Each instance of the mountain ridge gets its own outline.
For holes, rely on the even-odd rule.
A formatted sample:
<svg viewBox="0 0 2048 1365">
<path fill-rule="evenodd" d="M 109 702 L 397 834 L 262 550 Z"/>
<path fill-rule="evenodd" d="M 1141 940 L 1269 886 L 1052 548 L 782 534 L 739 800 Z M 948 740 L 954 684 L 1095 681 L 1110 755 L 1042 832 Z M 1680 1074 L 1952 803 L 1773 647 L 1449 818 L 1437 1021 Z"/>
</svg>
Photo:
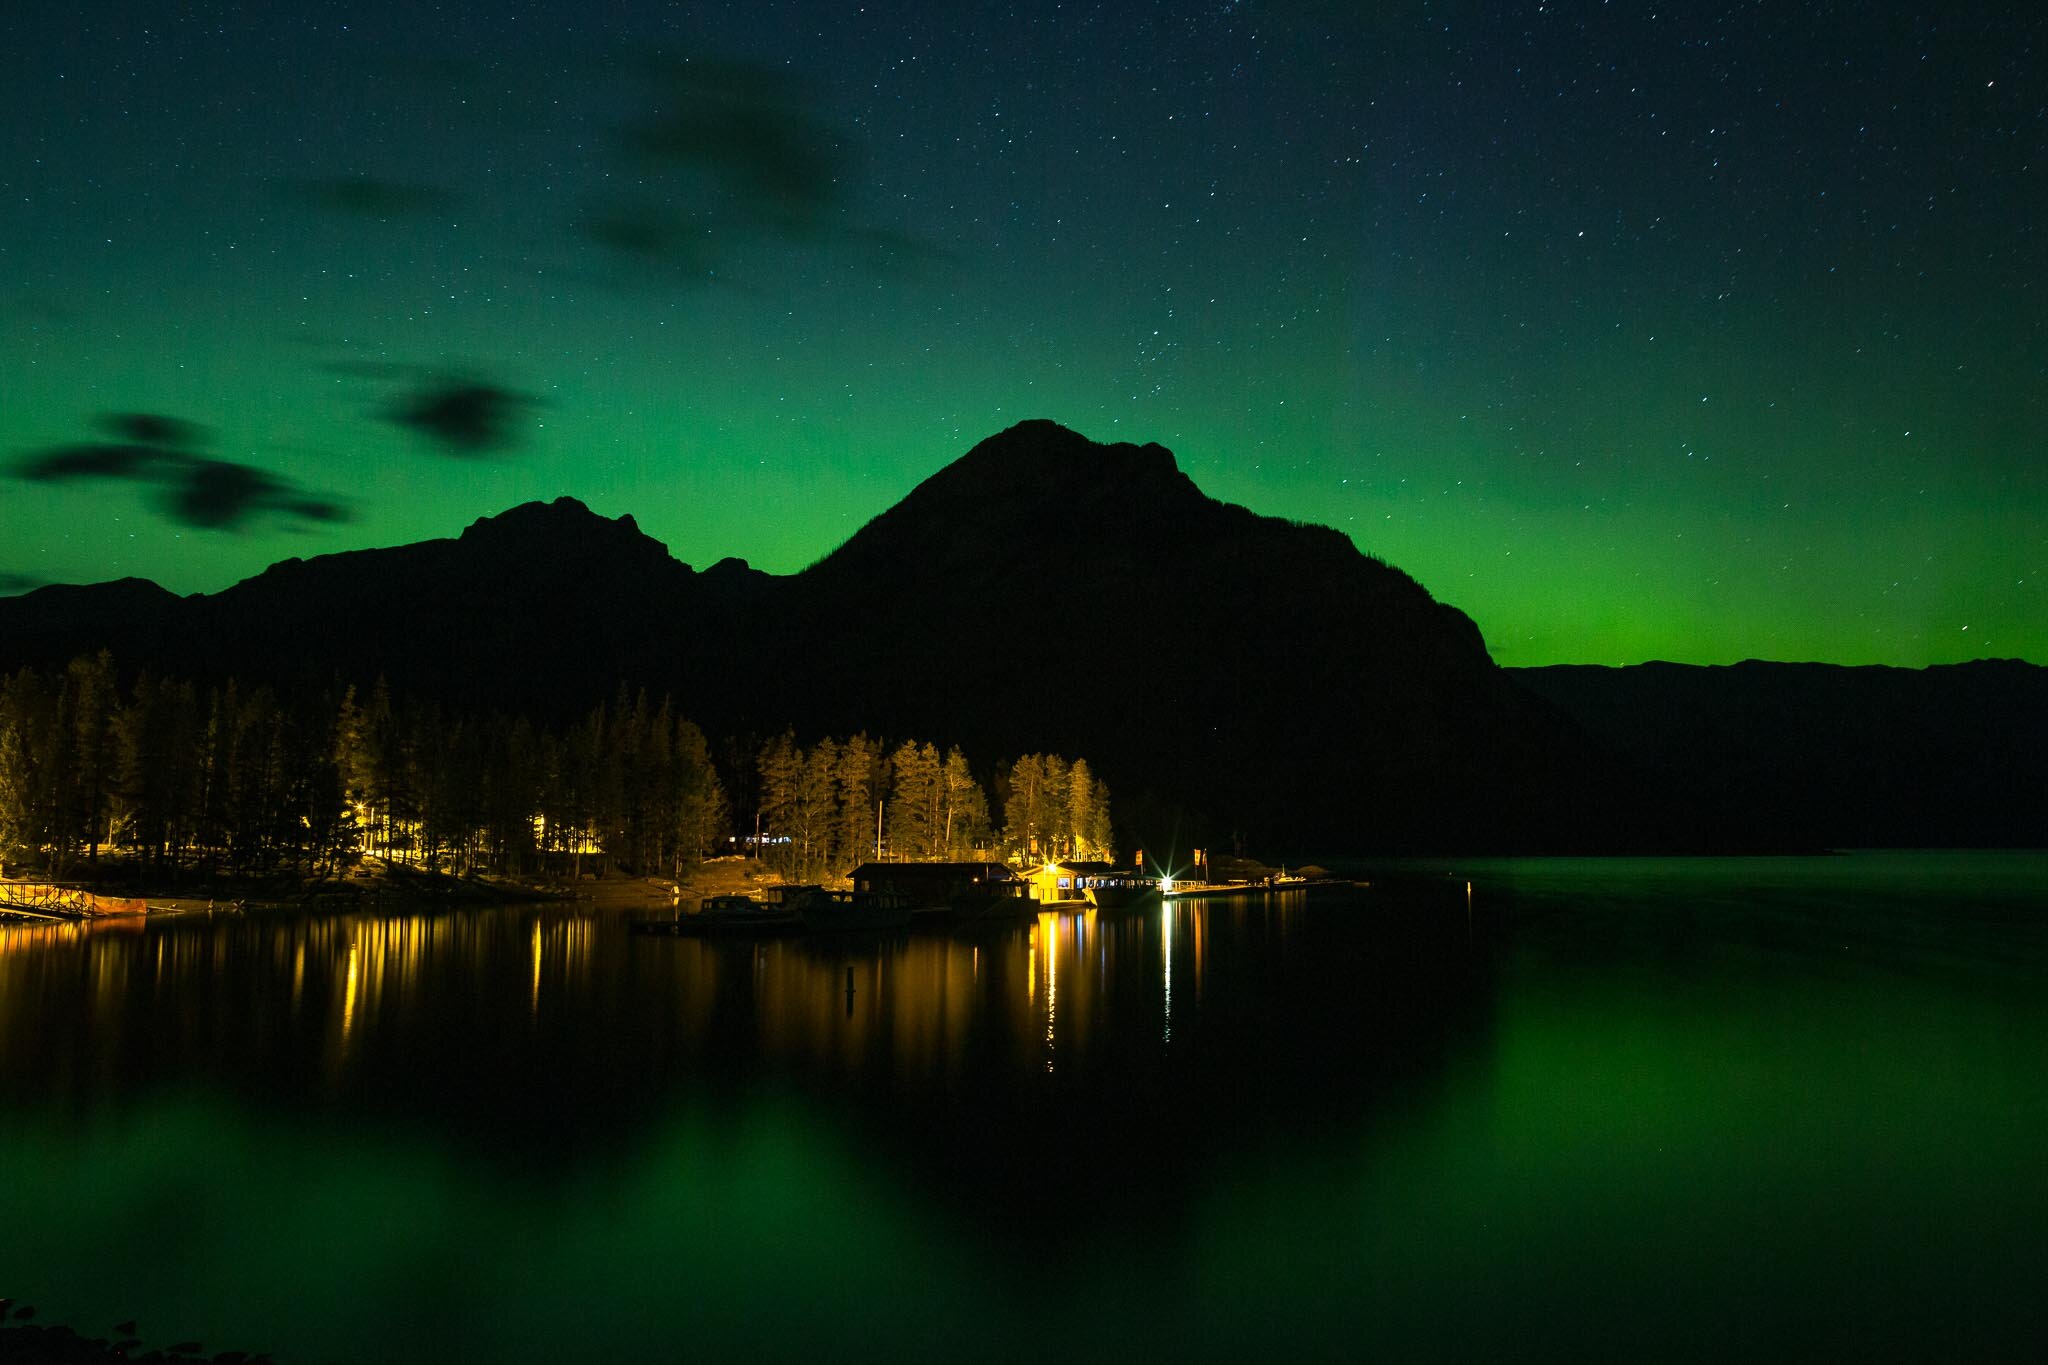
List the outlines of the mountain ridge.
<svg viewBox="0 0 2048 1365">
<path fill-rule="evenodd" d="M 1819 846 L 2041 846 L 2048 839 L 2048 669 L 2017 659 L 1982 659 L 1920 668 L 1747 660 L 1731 665 L 1692 665 L 1658 661 L 1628 666 L 1558 665 L 1507 670 L 1519 683 L 1561 708 L 1659 786 L 1684 783 L 1711 805 L 1743 804 L 1771 827 L 1798 831 L 1803 841 Z"/>
<path fill-rule="evenodd" d="M 1657 756 L 1588 706 L 1572 707 L 1493 663 L 1476 622 L 1334 530 L 1268 517 L 1205 496 L 1162 445 L 1099 444 L 1050 422 L 1032 421 L 981 440 L 810 567 L 778 576 L 728 557 L 699 572 L 625 516 L 603 517 L 572 497 L 530 502 L 472 521 L 458 536 L 282 562 L 220 592 L 180 597 L 138 582 L 39 591 L 0 602 L 0 666 L 49 665 L 106 646 L 122 666 L 203 680 L 229 676 L 287 686 L 387 680 L 394 689 L 455 704 L 560 718 L 612 697 L 621 684 L 667 694 L 709 731 L 745 744 L 788 727 L 810 736 L 858 731 L 958 744 L 986 763 L 1042 750 L 1089 757 L 1141 837 L 1212 845 L 1240 840 L 1273 852 L 1640 851 L 1791 846 L 1799 834 L 1752 820 L 1725 792 L 1703 802 Z"/>
</svg>

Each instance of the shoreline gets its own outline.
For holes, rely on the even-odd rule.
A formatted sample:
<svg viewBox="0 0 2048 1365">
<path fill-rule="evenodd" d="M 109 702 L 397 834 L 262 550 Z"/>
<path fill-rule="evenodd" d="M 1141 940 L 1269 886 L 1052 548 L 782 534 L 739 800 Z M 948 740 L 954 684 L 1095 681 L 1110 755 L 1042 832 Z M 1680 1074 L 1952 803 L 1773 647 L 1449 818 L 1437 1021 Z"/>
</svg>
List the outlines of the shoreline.
<svg viewBox="0 0 2048 1365">
<path fill-rule="evenodd" d="M 747 859 L 715 859 L 685 873 L 680 881 L 660 876 L 588 875 L 575 881 L 531 881 L 492 877 L 462 877 L 389 864 L 357 870 L 342 877 L 300 878 L 286 874 L 201 881 L 197 876 L 151 882 L 134 876 L 131 868 L 102 869 L 101 876 L 53 881 L 29 878 L 0 879 L 0 924 L 111 922 L 190 914 L 307 911 L 408 913 L 438 907 L 524 903 L 590 904 L 606 908 L 667 909 L 719 894 L 748 894 L 780 880 Z M 63 902 L 72 901 L 88 907 L 95 900 L 144 906 L 141 911 L 68 910 Z M 9 892 L 22 888 L 20 904 Z M 28 899 L 32 887 L 41 905 Z"/>
</svg>

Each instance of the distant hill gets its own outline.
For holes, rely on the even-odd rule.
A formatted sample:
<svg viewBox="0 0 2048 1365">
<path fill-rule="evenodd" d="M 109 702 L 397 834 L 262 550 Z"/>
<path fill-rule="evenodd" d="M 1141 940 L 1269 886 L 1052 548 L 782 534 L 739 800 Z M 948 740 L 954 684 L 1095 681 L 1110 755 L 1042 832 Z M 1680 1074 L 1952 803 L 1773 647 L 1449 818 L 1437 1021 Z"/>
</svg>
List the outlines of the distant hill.
<svg viewBox="0 0 2048 1365">
<path fill-rule="evenodd" d="M 2007 659 L 1919 669 L 1748 662 L 1722 668 L 1656 663 L 1620 668 L 1568 666 L 1510 670 L 1519 683 L 1559 706 L 1663 787 L 1688 791 L 1708 807 L 1742 810 L 1793 842 L 1832 847 L 2038 847 L 2048 843 L 2048 668 Z"/>
<path fill-rule="evenodd" d="M 219 593 L 180 598 L 144 582 L 46 588 L 0 603 L 0 666 L 55 663 L 105 645 L 125 670 L 277 682 L 388 679 L 396 690 L 557 718 L 611 696 L 621 682 L 669 694 L 714 735 L 875 733 L 957 743 L 984 763 L 1042 749 L 1087 757 L 1111 786 L 1128 833 L 1159 849 L 1244 840 L 1256 853 L 1709 848 L 1756 842 L 1756 829 L 1635 770 L 1656 755 L 1626 742 L 1591 739 L 1577 721 L 1491 663 L 1474 623 L 1333 530 L 1267 518 L 1204 496 L 1159 445 L 1099 445 L 1049 422 L 1026 422 L 979 443 L 807 571 L 776 577 L 731 559 L 696 572 L 624 518 L 606 519 L 567 498 L 476 521 L 459 538 L 286 561 Z"/>
</svg>

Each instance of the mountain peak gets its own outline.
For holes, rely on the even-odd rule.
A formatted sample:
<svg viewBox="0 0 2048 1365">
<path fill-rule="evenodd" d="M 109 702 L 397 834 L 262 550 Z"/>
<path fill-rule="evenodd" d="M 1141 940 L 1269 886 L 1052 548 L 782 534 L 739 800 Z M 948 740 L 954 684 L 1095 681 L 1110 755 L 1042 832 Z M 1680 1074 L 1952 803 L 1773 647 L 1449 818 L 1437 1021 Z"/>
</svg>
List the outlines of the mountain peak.
<svg viewBox="0 0 2048 1365">
<path fill-rule="evenodd" d="M 491 538 L 509 535 L 586 535 L 601 527 L 636 535 L 640 535 L 636 520 L 629 514 L 616 518 L 602 517 L 576 498 L 564 495 L 547 502 L 537 500 L 518 505 L 496 515 L 478 518 L 462 531 L 461 539 Z"/>
<path fill-rule="evenodd" d="M 666 545 L 644 534 L 631 514 L 610 518 L 600 515 L 576 498 L 562 495 L 551 502 L 534 501 L 519 505 L 495 516 L 481 517 L 463 530 L 458 542 L 473 548 L 513 551 L 522 554 L 539 551 L 551 554 L 592 552 L 650 562 L 674 563 Z"/>
<path fill-rule="evenodd" d="M 914 555 L 949 564 L 986 560 L 997 545 L 1023 551 L 1119 528 L 1162 527 L 1214 505 L 1181 470 L 1171 452 L 1158 444 L 1100 443 L 1047 419 L 1024 421 L 985 439 L 917 486 L 903 500 L 873 520 L 813 568 L 830 576 L 858 575 Z"/>
<path fill-rule="evenodd" d="M 1048 419 L 1028 419 L 980 441 L 963 456 L 927 480 L 911 497 L 930 489 L 954 496 L 1000 497 L 1007 499 L 1073 495 L 1101 490 L 1125 496 L 1197 491 L 1179 468 L 1172 452 L 1159 444 L 1100 443 Z"/>
</svg>

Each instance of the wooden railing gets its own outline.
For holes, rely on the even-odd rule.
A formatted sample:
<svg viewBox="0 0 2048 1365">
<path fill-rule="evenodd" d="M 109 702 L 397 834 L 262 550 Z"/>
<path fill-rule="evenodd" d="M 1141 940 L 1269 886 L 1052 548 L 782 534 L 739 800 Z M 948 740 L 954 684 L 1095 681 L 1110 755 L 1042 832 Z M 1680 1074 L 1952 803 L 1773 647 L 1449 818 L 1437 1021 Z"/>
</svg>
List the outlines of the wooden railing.
<svg viewBox="0 0 2048 1365">
<path fill-rule="evenodd" d="M 0 881 L 0 908 L 40 917 L 67 919 L 86 919 L 145 914 L 148 908 L 144 899 L 101 896 L 81 889 L 46 883 Z"/>
</svg>

